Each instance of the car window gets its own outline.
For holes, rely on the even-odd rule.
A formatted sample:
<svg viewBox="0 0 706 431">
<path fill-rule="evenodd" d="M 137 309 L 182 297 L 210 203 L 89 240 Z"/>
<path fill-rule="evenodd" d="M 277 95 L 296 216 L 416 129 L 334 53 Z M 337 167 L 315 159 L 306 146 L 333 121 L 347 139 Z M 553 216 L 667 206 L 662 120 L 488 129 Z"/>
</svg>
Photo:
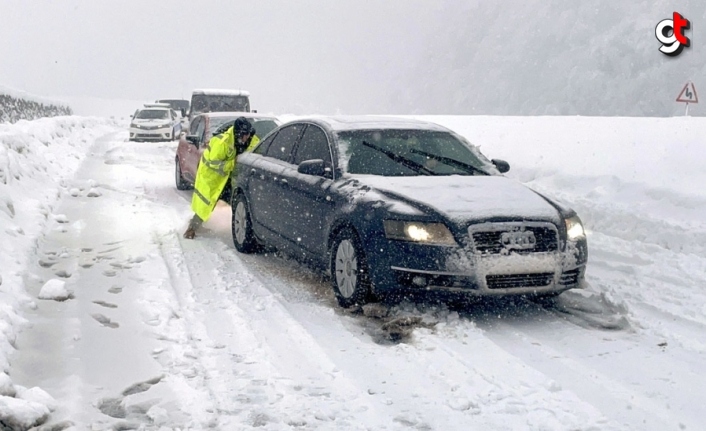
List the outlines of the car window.
<svg viewBox="0 0 706 431">
<path fill-rule="evenodd" d="M 169 114 L 167 110 L 163 110 L 161 109 L 157 110 L 153 109 L 145 109 L 137 113 L 136 118 L 141 119 L 169 119 Z"/>
<path fill-rule="evenodd" d="M 269 147 L 266 154 L 267 156 L 276 158 L 285 161 L 289 161 L 293 147 L 301 133 L 303 126 L 302 124 L 292 124 L 280 130 Z"/>
<path fill-rule="evenodd" d="M 262 155 L 266 154 L 267 150 L 269 146 L 276 136 L 276 134 L 272 134 L 274 135 L 269 136 L 258 144 L 258 145 L 253 151 L 253 153 Z"/>
<path fill-rule="evenodd" d="M 199 140 L 203 140 L 205 127 L 205 119 L 201 118 L 201 120 L 198 124 L 194 134 L 198 136 Z"/>
<path fill-rule="evenodd" d="M 237 95 L 208 95 L 198 94 L 192 96 L 192 112 L 195 114 L 205 112 L 224 112 L 233 111 L 250 112 L 249 99 L 247 96 Z"/>
<path fill-rule="evenodd" d="M 196 135 L 196 131 L 200 123 L 203 122 L 203 118 L 202 117 L 198 117 L 193 121 L 191 122 L 189 131 L 190 135 Z"/>
<path fill-rule="evenodd" d="M 322 159 L 328 167 L 332 167 L 329 145 L 327 138 L 324 132 L 320 127 L 313 125 L 309 125 L 306 129 L 298 146 L 296 152 L 294 162 L 297 165 L 303 161 L 315 159 Z"/>
</svg>

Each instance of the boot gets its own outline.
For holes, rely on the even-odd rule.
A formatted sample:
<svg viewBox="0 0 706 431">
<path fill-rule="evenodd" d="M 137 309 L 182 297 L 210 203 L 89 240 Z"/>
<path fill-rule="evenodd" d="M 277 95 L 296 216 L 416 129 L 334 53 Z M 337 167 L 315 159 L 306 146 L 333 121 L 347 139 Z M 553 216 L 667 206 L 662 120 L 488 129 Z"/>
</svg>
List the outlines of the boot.
<svg viewBox="0 0 706 431">
<path fill-rule="evenodd" d="M 195 236 L 195 230 L 193 227 L 189 226 L 182 236 L 187 239 L 193 239 Z"/>
</svg>

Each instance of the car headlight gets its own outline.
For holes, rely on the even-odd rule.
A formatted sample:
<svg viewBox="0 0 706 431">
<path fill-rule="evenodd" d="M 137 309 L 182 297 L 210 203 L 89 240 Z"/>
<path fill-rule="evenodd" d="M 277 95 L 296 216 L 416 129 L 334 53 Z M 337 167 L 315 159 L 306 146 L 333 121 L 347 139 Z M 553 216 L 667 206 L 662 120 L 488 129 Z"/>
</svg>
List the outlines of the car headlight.
<svg viewBox="0 0 706 431">
<path fill-rule="evenodd" d="M 457 244 L 449 229 L 442 223 L 433 223 L 413 222 L 393 220 L 385 220 L 383 221 L 386 238 L 426 244 L 455 246 Z"/>
<path fill-rule="evenodd" d="M 138 124 L 131 123 L 130 126 L 132 128 L 142 129 L 140 128 L 142 127 Z"/>
<path fill-rule="evenodd" d="M 576 240 L 585 237 L 585 233 L 583 225 L 580 219 L 577 215 L 575 215 L 566 219 L 565 218 L 566 231 L 568 240 Z"/>
</svg>

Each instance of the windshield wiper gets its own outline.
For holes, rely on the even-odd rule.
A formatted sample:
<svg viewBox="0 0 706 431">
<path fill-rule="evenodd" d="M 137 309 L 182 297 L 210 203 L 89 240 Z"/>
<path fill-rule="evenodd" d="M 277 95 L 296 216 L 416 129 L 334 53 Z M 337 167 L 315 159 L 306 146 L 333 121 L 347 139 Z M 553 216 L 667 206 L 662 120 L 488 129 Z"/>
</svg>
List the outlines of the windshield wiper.
<svg viewBox="0 0 706 431">
<path fill-rule="evenodd" d="M 435 173 L 429 169 L 418 163 L 372 144 L 371 144 L 366 141 L 362 141 L 363 145 L 373 149 L 382 153 L 392 160 L 416 172 L 425 174 L 426 175 L 435 175 Z"/>
<path fill-rule="evenodd" d="M 490 174 L 481 169 L 474 166 L 470 164 L 463 162 L 450 158 L 429 153 L 421 150 L 415 149 L 410 150 L 414 153 L 419 154 L 446 164 L 450 166 L 456 167 L 470 173 L 476 172 L 485 175 L 490 175 Z"/>
</svg>

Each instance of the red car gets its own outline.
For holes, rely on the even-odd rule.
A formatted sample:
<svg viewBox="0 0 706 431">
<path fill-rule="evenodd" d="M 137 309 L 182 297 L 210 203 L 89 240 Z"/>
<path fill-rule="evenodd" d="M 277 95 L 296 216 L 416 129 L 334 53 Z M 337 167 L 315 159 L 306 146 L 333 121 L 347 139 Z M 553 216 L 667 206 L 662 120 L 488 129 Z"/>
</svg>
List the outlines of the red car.
<svg viewBox="0 0 706 431">
<path fill-rule="evenodd" d="M 225 127 L 239 117 L 245 117 L 254 127 L 258 138 L 262 139 L 271 131 L 281 124 L 277 117 L 260 114 L 245 112 L 212 112 L 200 114 L 194 117 L 187 132 L 181 134 L 175 157 L 175 178 L 177 190 L 185 190 L 193 188 L 199 163 L 204 149 L 204 145 L 208 143 L 212 136 L 221 126 Z M 229 190 L 224 190 L 223 196 L 227 197 Z M 226 188 L 230 188 L 230 183 Z"/>
</svg>

